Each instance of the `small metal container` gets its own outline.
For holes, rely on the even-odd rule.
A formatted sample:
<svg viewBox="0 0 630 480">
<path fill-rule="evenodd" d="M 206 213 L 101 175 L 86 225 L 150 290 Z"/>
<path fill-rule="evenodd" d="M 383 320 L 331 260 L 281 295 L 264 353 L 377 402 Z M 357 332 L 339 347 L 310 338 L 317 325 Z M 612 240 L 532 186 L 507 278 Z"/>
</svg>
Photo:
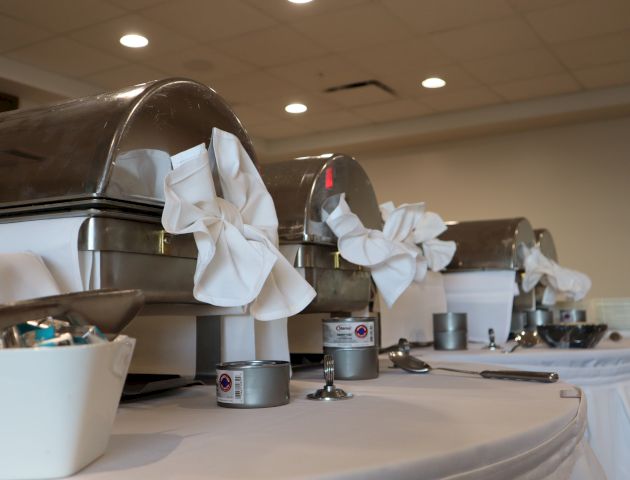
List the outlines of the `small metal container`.
<svg viewBox="0 0 630 480">
<path fill-rule="evenodd" d="M 335 317 L 323 320 L 323 338 L 324 354 L 333 356 L 335 367 L 335 377 L 344 380 L 359 380 L 377 378 L 379 373 L 378 350 L 378 323 L 376 317 Z"/>
<path fill-rule="evenodd" d="M 582 309 L 561 309 L 560 312 L 560 322 L 565 323 L 586 322 L 586 311 Z"/>
<path fill-rule="evenodd" d="M 254 360 L 252 361 L 241 361 L 221 363 L 217 365 L 216 394 L 218 406 L 230 408 L 260 408 L 284 405 L 289 403 L 290 363 L 286 361 L 262 360 Z"/>
<path fill-rule="evenodd" d="M 553 312 L 548 310 L 533 310 L 531 311 L 527 311 L 527 328 L 531 330 L 535 329 L 539 326 L 553 324 Z"/>
<path fill-rule="evenodd" d="M 449 312 L 445 313 L 433 314 L 433 324 L 434 346 L 434 350 L 465 350 L 467 347 L 467 313 L 457 313 Z"/>
</svg>

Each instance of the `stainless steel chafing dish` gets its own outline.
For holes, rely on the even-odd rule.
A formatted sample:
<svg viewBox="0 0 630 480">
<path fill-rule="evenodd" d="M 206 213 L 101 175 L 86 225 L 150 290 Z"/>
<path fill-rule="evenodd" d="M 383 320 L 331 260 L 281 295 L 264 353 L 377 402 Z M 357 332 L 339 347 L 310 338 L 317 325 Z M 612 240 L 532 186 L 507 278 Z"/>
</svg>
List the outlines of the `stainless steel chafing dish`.
<svg viewBox="0 0 630 480">
<path fill-rule="evenodd" d="M 454 222 L 448 222 L 448 229 L 439 237 L 443 240 L 451 240 L 456 242 L 457 248 L 451 263 L 446 267 L 446 272 L 470 270 L 514 270 L 517 282 L 521 293 L 514 298 L 514 311 L 521 311 L 535 309 L 534 292 L 524 293 L 521 288 L 521 277 L 524 270 L 524 252 L 521 246 L 533 247 L 536 241 L 532 227 L 529 221 L 522 217 L 507 219 Z"/>
<path fill-rule="evenodd" d="M 351 312 L 366 308 L 370 300 L 371 283 L 370 272 L 341 258 L 336 246 L 337 240 L 322 218 L 322 210 L 332 211 L 339 201 L 339 195 L 345 192 L 347 203 L 367 228 L 382 229 L 382 222 L 376 197 L 369 178 L 361 166 L 351 157 L 341 154 L 330 154 L 313 157 L 304 157 L 262 166 L 262 177 L 274 200 L 279 222 L 279 236 L 281 245 L 295 244 L 297 249 L 294 265 L 317 291 L 317 296 L 303 313 Z"/>
<path fill-rule="evenodd" d="M 163 206 L 162 180 L 170 169 L 169 156 L 210 139 L 212 128 L 217 127 L 237 135 L 252 158 L 257 159 L 250 140 L 238 119 L 221 97 L 206 86 L 186 79 L 169 79 L 137 85 L 118 91 L 74 100 L 49 107 L 0 114 L 0 222 L 13 222 L 44 218 L 85 217 L 79 233 L 78 251 L 100 253 L 93 288 L 139 288 L 145 292 L 147 304 L 197 304 L 191 296 L 197 252 L 192 235 L 172 236 L 162 230 L 160 217 Z"/>
<path fill-rule="evenodd" d="M 201 304 L 193 298 L 192 292 L 197 250 L 192 235 L 171 236 L 162 229 L 163 181 L 170 168 L 170 156 L 201 143 L 209 143 L 213 126 L 237 135 L 255 163 L 256 155 L 249 137 L 237 117 L 221 97 L 207 86 L 185 79 L 166 79 L 134 86 L 117 91 L 70 101 L 49 107 L 0 114 L 0 223 L 71 217 L 83 218 L 77 241 L 78 254 L 92 257 L 92 277 L 88 288 L 142 289 L 147 303 L 140 314 L 168 316 L 174 326 L 180 318 L 197 318 L 242 312 L 241 308 L 229 309 Z M 219 358 L 219 321 L 196 321 L 197 374 L 211 375 Z M 184 383 L 191 378 L 167 380 L 159 376 L 157 388 L 169 387 Z M 143 376 L 136 390 L 142 391 L 146 382 Z M 216 192 L 222 192 L 215 175 Z"/>
</svg>

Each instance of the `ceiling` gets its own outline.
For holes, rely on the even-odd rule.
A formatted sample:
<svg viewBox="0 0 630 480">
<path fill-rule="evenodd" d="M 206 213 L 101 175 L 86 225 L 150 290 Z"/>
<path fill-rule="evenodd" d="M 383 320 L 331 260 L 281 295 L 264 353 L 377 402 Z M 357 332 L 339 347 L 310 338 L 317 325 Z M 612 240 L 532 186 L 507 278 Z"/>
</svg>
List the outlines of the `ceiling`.
<svg viewBox="0 0 630 480">
<path fill-rule="evenodd" d="M 38 89 L 50 92 L 49 101 L 103 91 L 170 76 L 184 76 L 208 84 L 228 100 L 254 138 L 269 142 L 296 139 L 410 121 L 418 123 L 444 114 L 494 106 L 499 107 L 540 99 L 630 85 L 630 0 L 315 0 L 309 4 L 294 4 L 281 0 L 0 0 L 0 77 L 15 84 L 39 80 Z M 119 36 L 132 32 L 148 36 L 150 43 L 145 49 L 127 49 L 118 43 Z M 436 75 L 446 79 L 447 86 L 436 91 L 419 87 L 421 79 Z M 372 85 L 326 93 L 327 88 L 375 80 L 392 89 L 387 91 Z M 282 107 L 295 100 L 309 105 L 308 112 L 298 116 L 285 113 Z M 44 78 L 56 80 L 45 86 Z"/>
</svg>

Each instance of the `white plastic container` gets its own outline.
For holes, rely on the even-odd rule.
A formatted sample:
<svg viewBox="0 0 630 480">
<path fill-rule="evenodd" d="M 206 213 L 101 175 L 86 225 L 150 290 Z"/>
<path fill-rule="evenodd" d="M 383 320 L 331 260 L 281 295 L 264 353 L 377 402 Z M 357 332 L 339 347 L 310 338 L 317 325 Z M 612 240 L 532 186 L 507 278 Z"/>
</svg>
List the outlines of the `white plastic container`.
<svg viewBox="0 0 630 480">
<path fill-rule="evenodd" d="M 70 476 L 103 454 L 106 448 L 135 344 L 135 339 L 120 335 L 110 343 L 62 347 L 5 349 L 0 351 L 0 479 L 37 479 Z"/>
</svg>

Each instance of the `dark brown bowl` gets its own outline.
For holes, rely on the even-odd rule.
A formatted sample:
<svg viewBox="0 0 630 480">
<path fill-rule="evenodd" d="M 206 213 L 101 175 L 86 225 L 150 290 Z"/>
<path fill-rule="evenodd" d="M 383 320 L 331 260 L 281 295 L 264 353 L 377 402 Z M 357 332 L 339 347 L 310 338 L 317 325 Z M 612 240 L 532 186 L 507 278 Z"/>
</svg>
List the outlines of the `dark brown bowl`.
<svg viewBox="0 0 630 480">
<path fill-rule="evenodd" d="M 561 324 L 541 325 L 537 327 L 538 335 L 548 346 L 555 348 L 592 348 L 596 346 L 603 337 L 607 329 L 607 324 L 569 323 Z"/>
</svg>

